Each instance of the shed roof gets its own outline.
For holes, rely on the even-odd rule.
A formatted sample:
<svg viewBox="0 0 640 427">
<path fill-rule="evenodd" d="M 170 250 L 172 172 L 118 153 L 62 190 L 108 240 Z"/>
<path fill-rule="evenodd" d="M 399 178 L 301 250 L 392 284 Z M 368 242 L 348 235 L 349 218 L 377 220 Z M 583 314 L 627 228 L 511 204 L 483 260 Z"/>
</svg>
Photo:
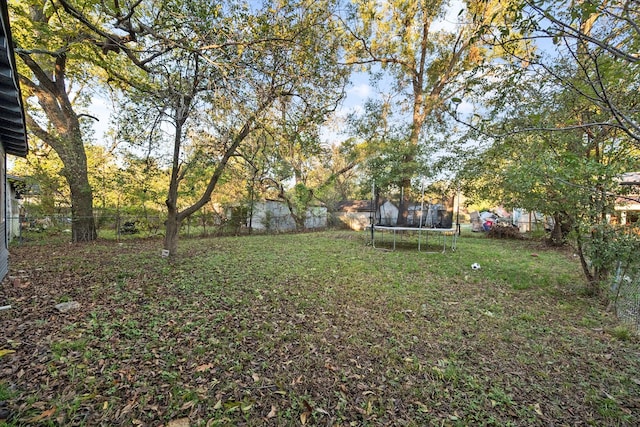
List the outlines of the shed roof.
<svg viewBox="0 0 640 427">
<path fill-rule="evenodd" d="M 640 172 L 629 172 L 622 174 L 620 178 L 620 185 L 640 185 Z"/>
<path fill-rule="evenodd" d="M 13 42 L 11 34 L 8 12 L 7 0 L 0 0 L 0 19 L 1 23 L 0 34 L 0 140 L 6 153 L 22 157 L 26 156 L 28 150 L 25 118 L 13 48 Z"/>
<path fill-rule="evenodd" d="M 371 200 L 347 200 L 340 202 L 337 206 L 337 210 L 345 212 L 366 212 L 371 211 Z"/>
</svg>

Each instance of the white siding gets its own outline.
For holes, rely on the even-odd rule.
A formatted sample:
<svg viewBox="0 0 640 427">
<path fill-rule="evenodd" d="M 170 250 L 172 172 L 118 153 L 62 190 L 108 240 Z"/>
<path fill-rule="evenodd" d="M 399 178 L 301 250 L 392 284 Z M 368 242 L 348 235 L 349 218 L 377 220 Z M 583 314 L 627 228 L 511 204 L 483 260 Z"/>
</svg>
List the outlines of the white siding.
<svg viewBox="0 0 640 427">
<path fill-rule="evenodd" d="M 0 157 L 1 155 L 0 168 L 0 192 L 0 234 L 2 242 L 0 245 L 0 281 L 8 272 L 8 260 L 9 256 L 8 247 L 8 238 L 6 230 L 6 214 L 7 210 L 6 201 L 6 156 L 4 150 L 0 148 Z"/>
</svg>

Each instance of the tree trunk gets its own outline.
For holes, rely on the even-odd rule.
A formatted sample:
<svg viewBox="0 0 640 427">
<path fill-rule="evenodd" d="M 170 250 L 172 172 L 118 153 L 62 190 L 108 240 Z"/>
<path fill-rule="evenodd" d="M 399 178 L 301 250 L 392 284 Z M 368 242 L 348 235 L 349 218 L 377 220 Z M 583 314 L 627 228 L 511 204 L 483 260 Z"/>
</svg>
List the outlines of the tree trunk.
<svg viewBox="0 0 640 427">
<path fill-rule="evenodd" d="M 408 221 L 408 217 L 409 205 L 410 201 L 409 198 L 411 187 L 411 177 L 407 176 L 402 178 L 400 186 L 401 188 L 401 192 L 398 209 L 398 217 L 396 223 L 399 226 L 406 226 Z M 408 159 L 407 162 L 412 162 L 414 159 Z"/>
<path fill-rule="evenodd" d="M 93 212 L 93 192 L 88 180 L 87 160 L 79 125 L 76 121 L 76 126 L 70 126 L 66 134 L 57 142 L 57 151 L 64 165 L 63 174 L 70 188 L 72 221 L 72 242 L 86 242 L 97 239 L 97 234 Z"/>
<path fill-rule="evenodd" d="M 181 219 L 177 204 L 178 198 L 178 186 L 181 179 L 178 160 L 179 159 L 182 127 L 180 122 L 177 128 L 175 138 L 175 149 L 168 196 L 165 202 L 167 209 L 167 219 L 165 225 L 165 233 L 163 250 L 168 251 L 168 256 L 171 260 L 176 257 L 178 245 L 179 231 L 181 223 Z"/>
<path fill-rule="evenodd" d="M 557 247 L 563 246 L 565 243 L 565 235 L 563 231 L 563 225 L 561 215 L 556 213 L 553 217 L 554 217 L 554 225 L 549 238 L 549 241 L 552 246 Z"/>
<path fill-rule="evenodd" d="M 72 242 L 85 242 L 94 241 L 97 237 L 97 232 L 94 219 L 92 205 L 92 192 L 87 179 L 79 179 L 80 182 L 69 182 L 71 191 L 72 211 Z"/>
<path fill-rule="evenodd" d="M 180 222 L 177 217 L 177 213 L 175 209 L 169 209 L 168 215 L 165 226 L 165 231 L 164 244 L 163 248 L 169 252 L 169 258 L 174 259 L 177 253 L 179 236 Z"/>
<path fill-rule="evenodd" d="M 587 280 L 585 291 L 586 294 L 591 297 L 601 298 L 603 289 L 602 285 L 604 280 L 607 276 L 607 272 L 601 268 L 589 266 L 590 265 L 585 254 L 585 244 L 580 234 L 578 234 L 577 241 L 577 250 L 583 272 Z"/>
</svg>

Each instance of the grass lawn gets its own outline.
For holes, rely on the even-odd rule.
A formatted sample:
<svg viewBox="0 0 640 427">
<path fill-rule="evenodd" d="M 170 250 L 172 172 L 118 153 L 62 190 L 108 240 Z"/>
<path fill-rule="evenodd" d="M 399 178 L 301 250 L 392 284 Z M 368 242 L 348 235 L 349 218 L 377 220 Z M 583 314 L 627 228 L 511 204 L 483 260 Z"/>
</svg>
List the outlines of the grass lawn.
<svg viewBox="0 0 640 427">
<path fill-rule="evenodd" d="M 469 234 L 459 239 L 457 252 L 423 253 L 404 240 L 394 252 L 366 246 L 363 233 L 328 231 L 322 233 L 181 240 L 179 260 L 172 266 L 160 257 L 160 240 L 99 241 L 92 244 L 23 245 L 11 249 L 11 272 L 0 288 L 0 305 L 11 304 L 14 308 L 0 312 L 0 411 L 9 416 L 8 425 L 251 425 L 439 426 L 448 425 L 640 425 L 640 340 L 598 303 L 582 295 L 583 284 L 578 262 L 570 252 L 550 251 L 533 242 L 492 240 Z M 81 308 L 60 314 L 53 305 L 74 299 Z M 469 266 L 475 261 L 483 267 L 475 272 Z"/>
</svg>

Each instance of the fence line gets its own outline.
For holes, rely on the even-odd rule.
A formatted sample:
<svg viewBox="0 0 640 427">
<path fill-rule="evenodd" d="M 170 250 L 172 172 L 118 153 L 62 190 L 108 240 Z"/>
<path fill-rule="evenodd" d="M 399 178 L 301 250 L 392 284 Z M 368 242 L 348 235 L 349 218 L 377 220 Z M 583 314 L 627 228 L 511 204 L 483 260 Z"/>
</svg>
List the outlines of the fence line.
<svg viewBox="0 0 640 427">
<path fill-rule="evenodd" d="M 252 233 L 275 233 L 290 232 L 298 230 L 291 214 L 279 215 L 270 215 L 265 218 L 254 218 L 250 223 L 247 217 L 239 216 L 229 218 L 213 213 L 205 215 L 194 215 L 184 220 L 181 225 L 181 235 L 189 237 L 247 234 Z M 123 213 L 114 215 L 94 215 L 95 224 L 100 236 L 107 238 L 114 237 L 118 238 L 128 235 L 136 235 L 146 237 L 163 235 L 166 216 L 162 215 L 141 215 Z M 9 216 L 6 220 L 10 239 L 20 242 L 26 238 L 32 238 L 49 233 L 71 233 L 72 221 L 70 215 L 58 214 L 51 215 L 31 215 Z M 316 229 L 323 229 L 327 227 L 327 214 L 321 215 L 309 214 L 307 218 L 305 230 Z"/>
<path fill-rule="evenodd" d="M 633 266 L 623 273 L 622 270 L 622 263 L 618 261 L 617 269 L 613 278 L 611 291 L 613 299 L 613 303 L 616 314 L 618 318 L 640 330 L 640 266 Z"/>
</svg>

